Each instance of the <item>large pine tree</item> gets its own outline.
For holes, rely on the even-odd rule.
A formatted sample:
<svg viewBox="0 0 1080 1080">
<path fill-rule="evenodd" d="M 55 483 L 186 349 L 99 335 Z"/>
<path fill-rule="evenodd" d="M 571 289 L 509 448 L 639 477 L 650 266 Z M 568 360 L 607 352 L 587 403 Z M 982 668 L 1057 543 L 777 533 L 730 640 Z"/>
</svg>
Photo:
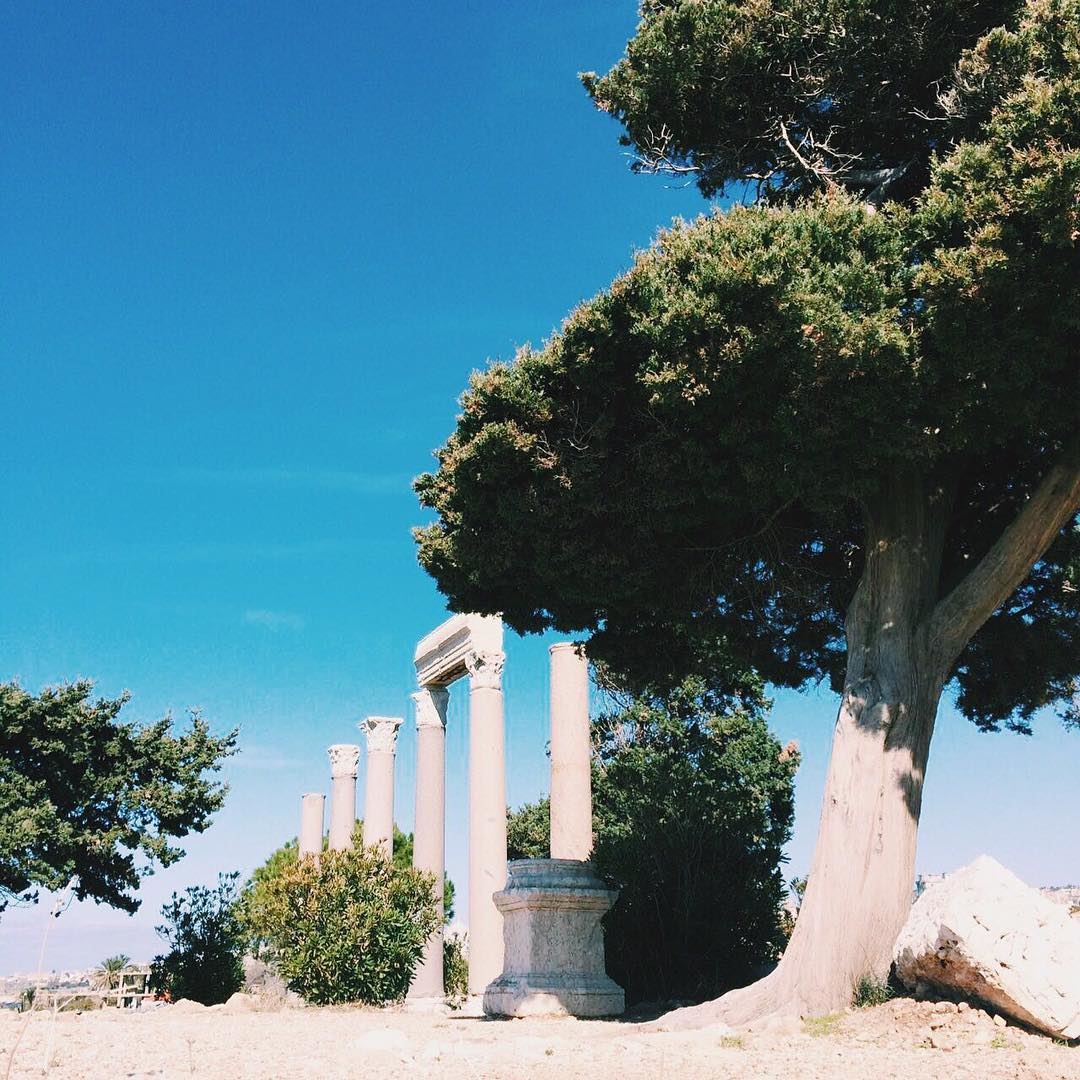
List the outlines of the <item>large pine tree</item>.
<svg viewBox="0 0 1080 1080">
<path fill-rule="evenodd" d="M 908 909 L 924 777 L 939 700 L 946 691 L 979 727 L 1027 729 L 1034 712 L 1050 705 L 1075 724 L 1080 656 L 1080 11 L 1079 0 L 865 2 L 861 0 L 645 0 L 637 34 L 611 73 L 584 78 L 594 102 L 620 120 L 641 169 L 692 175 L 706 194 L 727 192 L 749 203 L 670 230 L 606 291 L 580 307 L 546 345 L 473 376 L 456 429 L 417 491 L 438 520 L 418 532 L 421 560 L 457 609 L 501 613 L 516 630 L 587 631 L 592 654 L 640 679 L 678 678 L 717 653 L 755 667 L 773 683 L 795 687 L 827 677 L 841 696 L 816 852 L 797 929 L 778 969 L 763 982 L 724 997 L 703 1015 L 737 1023 L 769 1011 L 821 1014 L 845 1005 L 861 976 L 883 976 Z"/>
</svg>

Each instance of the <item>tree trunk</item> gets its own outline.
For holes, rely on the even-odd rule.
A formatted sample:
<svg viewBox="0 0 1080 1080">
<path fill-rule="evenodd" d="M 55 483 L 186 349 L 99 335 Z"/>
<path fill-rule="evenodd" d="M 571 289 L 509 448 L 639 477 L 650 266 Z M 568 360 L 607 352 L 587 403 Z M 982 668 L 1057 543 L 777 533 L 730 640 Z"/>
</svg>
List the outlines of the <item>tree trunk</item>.
<svg viewBox="0 0 1080 1080">
<path fill-rule="evenodd" d="M 805 895 L 792 937 L 779 966 L 763 980 L 711 1002 L 669 1014 L 659 1022 L 664 1028 L 693 1027 L 714 1023 L 740 1025 L 769 1014 L 819 1016 L 849 1006 L 854 988 L 862 976 L 883 979 L 888 974 L 893 946 L 911 907 L 917 834 L 925 770 L 936 713 L 946 674 L 927 650 L 920 628 L 936 597 L 945 519 L 942 496 L 927 495 L 917 479 L 907 478 L 892 485 L 888 495 L 867 508 L 867 550 L 863 575 L 846 620 L 848 666 L 834 736 L 816 848 Z"/>
</svg>

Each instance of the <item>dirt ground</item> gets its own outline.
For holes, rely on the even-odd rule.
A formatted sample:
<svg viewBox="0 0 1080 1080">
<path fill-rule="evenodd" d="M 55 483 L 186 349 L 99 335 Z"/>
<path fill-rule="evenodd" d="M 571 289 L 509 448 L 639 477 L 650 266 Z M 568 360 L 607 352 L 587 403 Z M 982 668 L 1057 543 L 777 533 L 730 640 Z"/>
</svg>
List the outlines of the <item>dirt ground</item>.
<svg viewBox="0 0 1080 1080">
<path fill-rule="evenodd" d="M 877 1007 L 806 1022 L 788 1021 L 741 1033 L 647 1031 L 634 1022 L 551 1019 L 492 1021 L 450 1013 L 415 1013 L 398 1009 L 312 1008 L 248 1011 L 219 1006 L 209 1010 L 189 1003 L 130 1011 L 16 1015 L 0 1015 L 0 1078 L 4 1077 L 15 1040 L 23 1033 L 9 1075 L 20 1078 L 161 1078 L 320 1078 L 520 1078 L 644 1080 L 699 1080 L 732 1077 L 910 1080 L 922 1077 L 979 1080 L 1080 1080 L 1080 1049 L 998 1024 L 986 1013 L 953 1005 L 899 1000 Z"/>
</svg>

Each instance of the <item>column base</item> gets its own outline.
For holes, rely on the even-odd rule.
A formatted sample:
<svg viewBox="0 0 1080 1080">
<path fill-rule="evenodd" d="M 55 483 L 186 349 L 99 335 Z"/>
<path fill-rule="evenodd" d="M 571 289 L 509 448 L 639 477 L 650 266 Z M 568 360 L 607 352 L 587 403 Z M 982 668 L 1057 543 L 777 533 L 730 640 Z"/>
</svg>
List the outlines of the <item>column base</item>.
<svg viewBox="0 0 1080 1080">
<path fill-rule="evenodd" d="M 541 973 L 522 975 L 503 975 L 488 986 L 483 997 L 483 1010 L 486 1015 L 516 1017 L 567 1015 L 582 1018 L 620 1015 L 625 1009 L 624 991 L 607 976 L 566 975 L 558 976 Z"/>
<path fill-rule="evenodd" d="M 601 918 L 617 897 L 594 873 L 590 864 L 570 859 L 518 860 L 508 865 L 508 887 L 493 898 L 504 919 L 505 971 L 484 990 L 484 1013 L 493 1016 L 571 1015 L 578 1017 L 616 1016 L 624 1011 L 624 991 L 605 974 Z"/>
</svg>

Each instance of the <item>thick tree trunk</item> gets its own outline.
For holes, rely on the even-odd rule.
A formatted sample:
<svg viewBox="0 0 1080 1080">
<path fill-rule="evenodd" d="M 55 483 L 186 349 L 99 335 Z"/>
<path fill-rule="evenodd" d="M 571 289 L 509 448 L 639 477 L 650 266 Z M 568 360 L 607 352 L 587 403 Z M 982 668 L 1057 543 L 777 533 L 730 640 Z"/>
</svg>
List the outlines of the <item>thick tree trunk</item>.
<svg viewBox="0 0 1080 1080">
<path fill-rule="evenodd" d="M 896 477 L 865 510 L 866 546 L 863 574 L 846 621 L 848 664 L 827 779 L 818 839 L 804 900 L 790 944 L 776 970 L 763 980 L 704 1005 L 667 1014 L 658 1024 L 664 1027 L 696 1027 L 714 1023 L 741 1025 L 770 1014 L 819 1016 L 849 1005 L 856 983 L 864 975 L 881 978 L 889 971 L 892 949 L 910 908 L 918 823 L 927 758 L 941 691 L 966 643 L 1021 582 L 1063 528 L 1080 512 L 1080 437 L 1067 444 L 1009 526 L 981 560 L 947 596 L 938 597 L 941 561 L 950 497 L 911 474 Z"/>
<path fill-rule="evenodd" d="M 867 564 L 846 621 L 848 663 L 843 696 L 836 723 L 817 842 L 806 892 L 791 941 L 777 969 L 762 981 L 707 1004 L 670 1013 L 659 1022 L 666 1028 L 718 1023 L 736 1026 L 768 1014 L 822 1015 L 847 1006 L 860 977 L 886 978 L 893 946 L 910 908 L 918 824 L 927 757 L 945 674 L 928 653 L 919 630 L 937 592 L 945 513 L 914 479 L 896 483 L 887 498 L 867 510 Z"/>
</svg>

